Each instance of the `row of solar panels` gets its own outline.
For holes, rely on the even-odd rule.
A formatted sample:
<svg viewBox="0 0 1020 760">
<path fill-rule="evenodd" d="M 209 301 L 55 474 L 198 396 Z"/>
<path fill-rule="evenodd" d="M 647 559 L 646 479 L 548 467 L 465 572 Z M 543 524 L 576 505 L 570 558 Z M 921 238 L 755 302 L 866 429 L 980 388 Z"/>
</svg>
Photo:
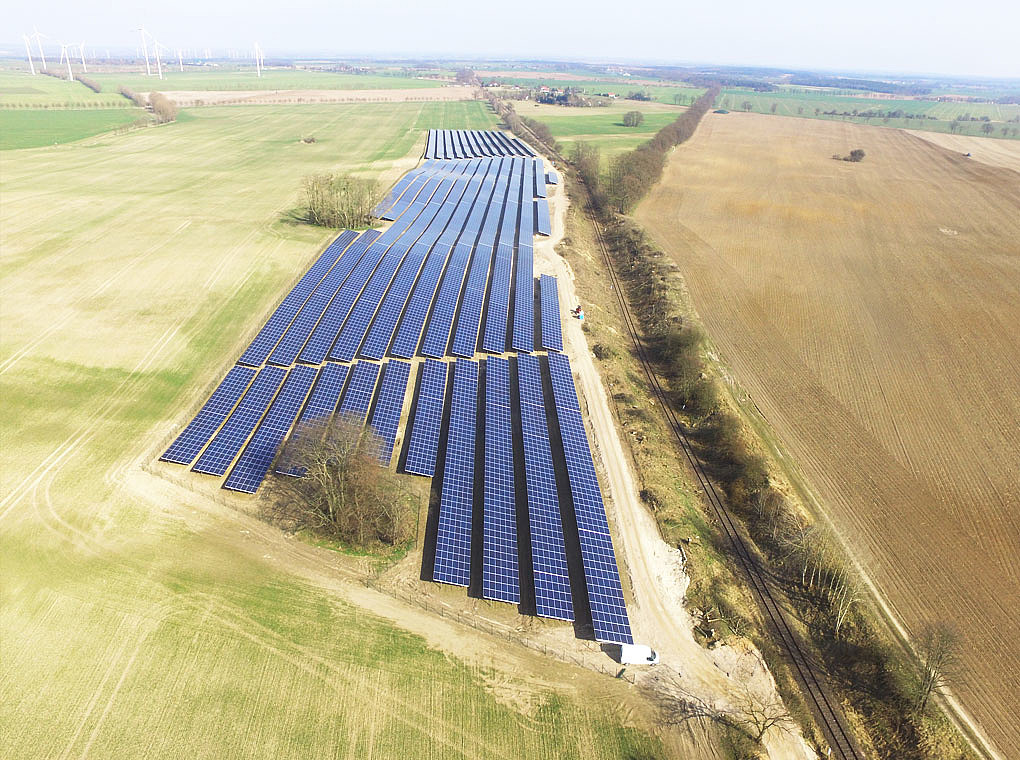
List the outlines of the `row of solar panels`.
<svg viewBox="0 0 1020 760">
<path fill-rule="evenodd" d="M 357 362 L 354 366 L 328 363 L 321 367 L 298 365 L 289 370 L 272 366 L 255 369 L 238 365 L 232 368 L 195 417 L 161 457 L 163 461 L 192 466 L 193 471 L 221 477 L 230 471 L 222 487 L 231 490 L 253 494 L 257 491 L 288 435 L 300 435 L 300 430 L 316 428 L 337 413 L 362 425 L 367 420 L 377 443 L 376 457 L 384 467 L 390 464 L 411 365 L 402 361 L 390 361 L 382 365 L 370 362 Z M 290 475 L 302 475 L 299 465 L 281 464 L 276 471 Z M 382 380 L 375 389 L 381 369 Z"/>
<path fill-rule="evenodd" d="M 519 564 L 518 518 L 526 516 L 528 535 L 523 540 L 530 561 L 536 614 L 565 621 L 575 619 L 564 529 L 576 533 L 596 640 L 603 642 L 633 643 L 612 542 L 568 360 L 561 354 L 548 354 L 547 363 L 553 403 L 547 406 L 541 359 L 522 353 L 513 360 L 491 356 L 482 363 L 458 358 L 454 368 L 445 441 L 433 580 L 461 586 L 470 586 L 472 564 L 480 568 L 482 596 L 490 599 L 520 604 L 522 577 Z M 428 476 L 435 475 L 450 364 L 429 360 L 424 363 L 414 418 L 409 435 L 405 471 Z M 473 520 L 478 502 L 482 507 L 482 557 L 472 562 Z M 565 461 L 565 476 L 557 476 L 557 460 Z M 480 493 L 475 468 L 482 466 Z"/>
<path fill-rule="evenodd" d="M 534 172 L 526 159 L 482 159 L 457 162 L 455 169 L 434 164 L 396 196 L 398 218 L 387 231 L 344 232 L 324 252 L 281 303 L 238 360 L 241 365 L 257 367 L 266 363 L 287 368 L 295 363 L 320 364 L 327 359 L 349 362 L 358 357 L 380 360 L 388 354 L 407 359 L 419 353 L 438 358 L 448 354 L 470 357 L 477 352 L 482 313 L 488 307 L 482 342 L 483 350 L 501 353 L 507 349 L 507 332 L 511 328 L 510 346 L 516 350 L 533 350 L 533 230 L 550 233 L 547 201 L 526 199 L 524 188 Z M 517 282 L 511 326 L 509 296 L 515 246 L 517 250 Z"/>
<path fill-rule="evenodd" d="M 525 143 L 512 135 L 497 131 L 463 130 L 429 130 L 426 143 L 424 158 L 455 159 L 512 156 L 536 156 L 535 152 Z"/>
<path fill-rule="evenodd" d="M 251 440 L 223 487 L 255 494 L 292 426 L 331 417 L 347 378 L 348 366 L 330 363 L 321 368 L 298 364 L 290 370 L 271 365 L 259 369 L 238 365 L 233 368 L 196 416 L 162 456 L 163 461 L 189 465 L 202 453 L 193 470 L 222 477 L 247 441 Z M 540 345 L 542 349 L 560 351 L 563 346 L 556 278 L 542 274 L 539 284 L 541 311 Z M 340 411 L 346 414 L 366 414 L 379 365 L 369 362 L 357 362 L 351 386 Z M 379 456 L 381 462 L 389 465 L 400 407 L 387 403 L 378 406 L 369 423 L 389 446 Z M 381 399 L 399 391 L 401 401 L 409 369 L 407 363 L 393 360 L 386 363 Z M 307 397 L 308 403 L 299 420 L 298 415 Z M 396 385 L 402 373 L 403 381 Z"/>
<path fill-rule="evenodd" d="M 429 190 L 429 183 L 449 177 L 470 176 L 478 171 L 482 159 L 470 159 L 466 162 L 454 160 L 427 160 L 401 178 L 372 212 L 376 217 L 391 221 L 399 217 L 424 190 Z M 548 173 L 544 173 L 544 163 L 541 158 L 521 159 L 504 158 L 495 160 L 497 167 L 514 167 L 523 164 L 524 181 L 522 189 L 525 198 L 546 198 Z"/>
</svg>

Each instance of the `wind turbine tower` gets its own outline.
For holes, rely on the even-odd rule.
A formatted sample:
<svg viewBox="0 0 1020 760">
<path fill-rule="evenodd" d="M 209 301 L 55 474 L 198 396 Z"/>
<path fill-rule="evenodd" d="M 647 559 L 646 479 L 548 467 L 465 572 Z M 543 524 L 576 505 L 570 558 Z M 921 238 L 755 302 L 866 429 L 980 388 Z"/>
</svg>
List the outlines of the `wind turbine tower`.
<svg viewBox="0 0 1020 760">
<path fill-rule="evenodd" d="M 23 34 L 23 39 L 25 44 L 28 60 L 30 67 L 31 74 L 35 76 L 36 72 L 34 65 L 31 52 L 30 41 L 28 35 Z"/>
<path fill-rule="evenodd" d="M 146 76 L 151 76 L 151 70 L 149 60 L 147 43 L 146 38 L 146 31 L 144 27 L 139 29 L 141 38 L 143 53 L 145 58 L 146 68 Z"/>
<path fill-rule="evenodd" d="M 47 65 L 41 41 L 42 36 L 39 32 L 37 28 L 34 28 L 34 35 L 36 39 L 37 45 L 39 51 L 39 55 L 42 62 L 42 71 L 46 71 Z"/>
<path fill-rule="evenodd" d="M 264 62 L 261 48 L 258 42 L 254 42 L 254 55 L 258 77 L 261 78 L 264 66 Z"/>
<path fill-rule="evenodd" d="M 73 81 L 73 75 L 70 62 L 70 55 L 68 49 L 68 45 L 61 43 L 61 56 L 60 63 L 64 63 L 66 61 L 68 76 L 67 77 L 69 81 Z"/>
<path fill-rule="evenodd" d="M 83 73 L 87 73 L 86 61 L 85 54 L 84 41 L 79 43 L 79 50 L 83 71 Z"/>
</svg>

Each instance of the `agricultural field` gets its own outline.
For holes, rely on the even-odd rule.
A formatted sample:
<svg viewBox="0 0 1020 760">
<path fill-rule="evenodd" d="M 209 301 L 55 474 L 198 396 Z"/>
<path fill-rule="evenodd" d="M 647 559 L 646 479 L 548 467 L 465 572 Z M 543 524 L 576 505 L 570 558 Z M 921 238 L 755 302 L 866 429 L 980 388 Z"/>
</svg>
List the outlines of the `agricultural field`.
<svg viewBox="0 0 1020 760">
<path fill-rule="evenodd" d="M 897 127 L 948 133 L 958 116 L 971 116 L 979 121 L 961 121 L 958 127 L 962 135 L 984 136 L 982 117 L 989 117 L 993 130 L 988 136 L 1013 139 L 1020 138 L 1020 105 L 1010 104 L 946 102 L 878 97 L 852 97 L 824 90 L 812 91 L 785 91 L 762 93 L 729 88 L 722 91 L 716 103 L 717 107 L 743 112 L 745 103 L 751 103 L 750 112 L 832 120 L 844 120 L 858 124 Z M 927 118 L 843 117 L 842 113 L 877 111 L 887 112 L 896 110 Z M 834 110 L 837 115 L 828 115 L 824 112 Z"/>
<path fill-rule="evenodd" d="M 1011 169 L 979 163 L 901 130 L 871 129 L 844 123 L 734 113 L 706 116 L 695 137 L 673 152 L 663 180 L 637 210 L 637 218 L 676 260 L 721 361 L 760 413 L 790 474 L 831 520 L 906 631 L 915 634 L 928 622 L 946 621 L 962 635 L 961 666 L 951 691 L 1005 758 L 1020 755 L 1020 641 L 1015 632 L 1020 613 L 1020 501 L 1016 473 L 1020 471 L 1020 343 L 1015 339 L 1020 307 L 1020 176 Z M 858 165 L 831 159 L 860 146 L 867 154 Z"/>
<path fill-rule="evenodd" d="M 185 71 L 179 72 L 175 65 L 165 68 L 163 80 L 135 71 L 123 71 L 99 72 L 88 76 L 114 92 L 120 84 L 137 91 L 163 90 L 167 91 L 190 90 L 286 90 L 331 89 L 347 90 L 428 88 L 441 87 L 444 83 L 440 81 L 410 77 L 384 75 L 339 73 L 294 69 L 266 69 L 259 78 L 254 68 L 223 71 L 205 68 L 185 67 Z"/>
<path fill-rule="evenodd" d="M 150 472 L 165 435 L 207 392 L 291 282 L 306 269 L 331 234 L 294 222 L 302 176 L 345 168 L 388 184 L 417 160 L 427 127 L 486 128 L 495 124 L 486 106 L 476 102 L 199 109 L 178 123 L 54 146 L 0 153 L 0 221 L 1 377 L 6 412 L 0 425 L 0 566 L 6 589 L 0 617 L 5 652 L 0 713 L 7 753 L 19 757 L 500 757 L 616 758 L 661 755 L 647 707 L 624 682 L 479 639 L 479 634 L 409 607 L 345 577 L 342 560 Z"/>
<path fill-rule="evenodd" d="M 116 92 L 116 86 L 104 87 L 103 92 L 97 93 L 77 81 L 70 81 L 40 74 L 33 76 L 27 72 L 0 68 L 0 109 L 23 108 L 129 108 L 132 103 Z M 76 74 L 80 67 L 75 67 Z"/>
<path fill-rule="evenodd" d="M 0 109 L 0 150 L 28 148 L 71 142 L 112 130 L 130 124 L 139 119 L 148 119 L 146 112 L 137 108 L 119 108 L 115 109 L 61 109 L 32 109 L 20 110 Z"/>
<path fill-rule="evenodd" d="M 609 158 L 632 149 L 650 138 L 660 129 L 675 120 L 684 108 L 656 103 L 625 101 L 618 101 L 605 108 L 579 108 L 519 102 L 515 103 L 515 108 L 520 115 L 538 120 L 548 125 L 564 153 L 569 155 L 575 142 L 584 142 L 598 146 L 604 159 Z M 624 127 L 622 119 L 627 111 L 640 111 L 645 118 L 639 127 Z"/>
</svg>

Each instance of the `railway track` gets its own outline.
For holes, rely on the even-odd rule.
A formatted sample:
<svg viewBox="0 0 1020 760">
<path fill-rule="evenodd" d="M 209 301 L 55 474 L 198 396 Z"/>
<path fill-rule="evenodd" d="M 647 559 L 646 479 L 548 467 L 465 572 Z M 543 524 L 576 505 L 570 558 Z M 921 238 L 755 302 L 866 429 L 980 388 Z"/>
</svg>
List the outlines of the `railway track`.
<svg viewBox="0 0 1020 760">
<path fill-rule="evenodd" d="M 596 220 L 588 215 L 618 300 L 625 325 L 636 350 L 636 354 L 664 416 L 682 449 L 729 541 L 732 549 L 746 575 L 768 625 L 783 651 L 831 748 L 830 756 L 845 760 L 863 760 L 864 756 L 846 725 L 842 711 L 831 696 L 822 677 L 808 655 L 799 635 L 791 626 L 780 600 L 782 593 L 774 588 L 770 579 L 749 547 L 730 512 L 693 448 L 681 422 L 666 400 L 666 395 L 648 358 L 639 328 L 624 294 L 623 286 L 616 272 L 601 230 Z"/>
</svg>

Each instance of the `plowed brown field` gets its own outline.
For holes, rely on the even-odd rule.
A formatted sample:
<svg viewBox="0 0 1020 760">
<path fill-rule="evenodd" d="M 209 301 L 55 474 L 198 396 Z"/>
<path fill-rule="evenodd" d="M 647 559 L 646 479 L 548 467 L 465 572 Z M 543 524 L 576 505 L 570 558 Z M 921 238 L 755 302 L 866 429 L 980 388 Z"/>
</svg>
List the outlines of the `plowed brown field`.
<svg viewBox="0 0 1020 760">
<path fill-rule="evenodd" d="M 1003 756 L 1020 757 L 1020 470 L 1020 172 L 979 163 L 902 131 L 829 122 L 733 113 L 707 116 L 696 136 L 672 155 L 662 182 L 638 210 L 637 217 L 680 265 L 694 303 L 717 349 L 759 408 L 905 630 L 915 633 L 926 620 L 955 621 L 964 637 L 964 671 L 953 688 L 955 696 Z M 868 153 L 862 164 L 833 161 L 831 155 L 859 147 Z"/>
</svg>

